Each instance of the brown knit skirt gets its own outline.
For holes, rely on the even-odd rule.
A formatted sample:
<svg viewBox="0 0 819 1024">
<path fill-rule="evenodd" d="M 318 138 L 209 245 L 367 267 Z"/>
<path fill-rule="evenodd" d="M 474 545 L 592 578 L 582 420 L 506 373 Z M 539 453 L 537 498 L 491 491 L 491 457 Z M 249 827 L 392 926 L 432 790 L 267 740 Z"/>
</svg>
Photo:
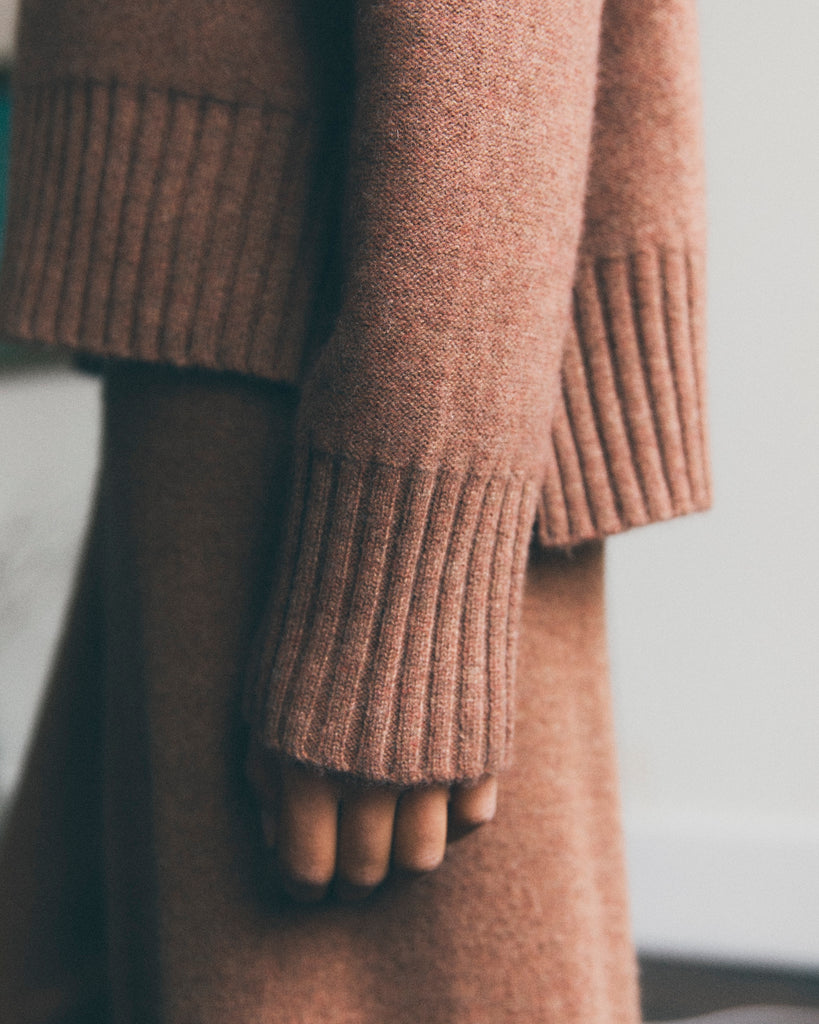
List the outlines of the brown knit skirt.
<svg viewBox="0 0 819 1024">
<path fill-rule="evenodd" d="M 629 930 L 605 640 L 602 543 L 588 544 L 569 555 L 532 548 L 527 575 L 519 660 L 515 767 L 501 778 L 497 820 L 451 846 L 443 866 L 427 878 L 391 880 L 362 905 L 297 906 L 279 896 L 260 839 L 254 808 L 242 778 L 243 730 L 238 712 L 242 664 L 275 564 L 293 406 L 291 392 L 227 377 L 141 370 L 113 374 L 106 386 L 104 445 L 95 510 L 66 628 L 21 786 L 4 831 L 0 866 L 0 1019 L 15 1024 L 633 1024 L 639 1020 L 636 968 Z"/>
</svg>

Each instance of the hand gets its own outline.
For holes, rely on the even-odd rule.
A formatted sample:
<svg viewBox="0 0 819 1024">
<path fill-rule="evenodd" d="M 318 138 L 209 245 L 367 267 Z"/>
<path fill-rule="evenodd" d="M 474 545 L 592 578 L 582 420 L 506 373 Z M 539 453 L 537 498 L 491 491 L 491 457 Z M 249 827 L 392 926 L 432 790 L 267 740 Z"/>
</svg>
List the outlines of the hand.
<svg viewBox="0 0 819 1024">
<path fill-rule="evenodd" d="M 281 762 L 276 754 L 253 742 L 247 760 L 247 776 L 259 802 L 263 833 L 267 846 L 274 850 L 284 890 L 293 898 L 303 902 L 317 902 L 325 896 L 334 881 L 334 891 L 341 899 L 363 899 L 383 882 L 391 869 L 423 874 L 438 868 L 444 857 L 447 840 L 455 840 L 494 818 L 498 781 L 489 775 L 474 784 L 443 785 L 405 789 L 324 776 L 293 762 Z"/>
</svg>

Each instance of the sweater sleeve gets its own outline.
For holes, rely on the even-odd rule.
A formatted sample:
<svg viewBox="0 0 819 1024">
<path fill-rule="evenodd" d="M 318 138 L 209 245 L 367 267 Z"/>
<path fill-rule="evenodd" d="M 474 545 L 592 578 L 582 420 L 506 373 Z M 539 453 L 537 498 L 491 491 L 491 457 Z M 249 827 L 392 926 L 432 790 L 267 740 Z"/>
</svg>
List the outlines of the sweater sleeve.
<svg viewBox="0 0 819 1024">
<path fill-rule="evenodd" d="M 704 152 L 696 0 L 606 0 L 602 20 L 598 84 L 584 222 L 573 291 L 573 314 L 564 346 L 561 387 L 551 426 L 549 455 L 538 502 L 536 535 L 543 546 L 565 546 L 710 507 L 712 497 L 706 414 L 705 353 L 706 234 Z"/>
<path fill-rule="evenodd" d="M 295 462 L 285 553 L 248 673 L 245 708 L 250 723 L 270 748 L 321 768 L 400 785 L 466 779 L 503 768 L 509 758 L 518 615 L 527 551 L 548 453 L 548 426 L 559 387 L 562 350 L 571 311 L 572 281 L 580 236 L 594 102 L 601 5 L 599 0 L 517 0 L 513 4 L 478 0 L 361 0 L 356 21 L 356 92 L 347 181 L 344 291 L 334 328 L 304 384 L 297 425 Z"/>
</svg>

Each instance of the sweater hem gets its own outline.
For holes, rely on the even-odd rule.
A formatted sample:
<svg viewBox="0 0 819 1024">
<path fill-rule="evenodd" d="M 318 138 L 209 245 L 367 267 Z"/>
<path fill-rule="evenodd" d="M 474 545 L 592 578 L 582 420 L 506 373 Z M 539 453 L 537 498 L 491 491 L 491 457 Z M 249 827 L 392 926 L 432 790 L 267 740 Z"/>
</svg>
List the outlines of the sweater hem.
<svg viewBox="0 0 819 1024">
<path fill-rule="evenodd" d="M 306 114 L 273 106 L 232 103 L 210 97 L 91 79 L 60 79 L 32 85 L 16 82 L 6 249 L 0 281 L 0 330 L 14 340 L 99 356 L 233 371 L 291 383 L 300 380 L 316 308 L 315 293 L 328 257 L 333 177 L 319 151 L 322 128 Z"/>
</svg>

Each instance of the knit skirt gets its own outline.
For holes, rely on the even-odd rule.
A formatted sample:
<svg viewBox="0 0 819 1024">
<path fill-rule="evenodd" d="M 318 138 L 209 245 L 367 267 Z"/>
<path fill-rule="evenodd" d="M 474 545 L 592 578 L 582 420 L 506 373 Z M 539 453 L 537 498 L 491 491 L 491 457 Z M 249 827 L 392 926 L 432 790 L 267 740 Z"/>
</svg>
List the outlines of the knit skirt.
<svg viewBox="0 0 819 1024">
<path fill-rule="evenodd" d="M 145 376 L 138 371 L 107 380 L 103 450 L 94 509 L 64 633 L 16 801 L 5 823 L 0 861 L 0 1019 L 18 1024 L 521 1024 L 635 1024 L 639 1019 L 636 964 L 629 927 L 605 636 L 603 543 L 593 542 L 567 553 L 531 548 L 523 604 L 517 676 L 516 764 L 501 778 L 496 820 L 450 846 L 443 867 L 425 878 L 393 878 L 361 904 L 294 905 L 279 892 L 241 767 L 246 738 L 239 713 L 242 665 L 275 566 L 294 401 L 287 389 L 202 374 Z"/>
</svg>

